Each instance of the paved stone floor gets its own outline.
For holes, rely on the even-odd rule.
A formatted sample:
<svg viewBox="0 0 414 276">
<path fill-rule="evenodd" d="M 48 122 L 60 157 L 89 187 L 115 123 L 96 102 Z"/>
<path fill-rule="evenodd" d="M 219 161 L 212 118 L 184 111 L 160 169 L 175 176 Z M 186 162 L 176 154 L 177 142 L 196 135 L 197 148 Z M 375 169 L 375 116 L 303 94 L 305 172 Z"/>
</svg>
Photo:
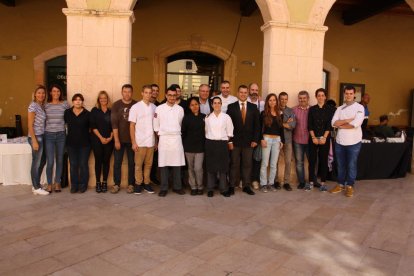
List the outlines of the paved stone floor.
<svg viewBox="0 0 414 276">
<path fill-rule="evenodd" d="M 151 194 L 129 195 L 123 190 L 118 194 L 96 194 L 92 189 L 84 194 L 70 194 L 66 188 L 62 193 L 45 196 L 33 196 L 29 186 L 0 186 L 0 275 L 173 275 L 414 275 L 414 175 L 409 175 L 404 179 L 359 182 L 353 198 L 316 191 L 308 192 L 296 190 L 291 192 L 281 191 L 250 196 L 238 191 L 232 198 L 197 196 L 169 194 L 165 199 Z"/>
</svg>

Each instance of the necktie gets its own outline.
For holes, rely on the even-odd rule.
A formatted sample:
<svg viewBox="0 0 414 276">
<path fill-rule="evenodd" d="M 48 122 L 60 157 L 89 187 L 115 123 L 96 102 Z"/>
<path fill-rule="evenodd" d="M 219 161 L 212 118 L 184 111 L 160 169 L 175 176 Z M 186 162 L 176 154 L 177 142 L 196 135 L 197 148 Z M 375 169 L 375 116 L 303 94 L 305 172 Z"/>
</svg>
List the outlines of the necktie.
<svg viewBox="0 0 414 276">
<path fill-rule="evenodd" d="M 246 112 L 245 103 L 241 103 L 242 107 L 241 110 L 242 120 L 243 124 L 245 124 Z"/>
</svg>

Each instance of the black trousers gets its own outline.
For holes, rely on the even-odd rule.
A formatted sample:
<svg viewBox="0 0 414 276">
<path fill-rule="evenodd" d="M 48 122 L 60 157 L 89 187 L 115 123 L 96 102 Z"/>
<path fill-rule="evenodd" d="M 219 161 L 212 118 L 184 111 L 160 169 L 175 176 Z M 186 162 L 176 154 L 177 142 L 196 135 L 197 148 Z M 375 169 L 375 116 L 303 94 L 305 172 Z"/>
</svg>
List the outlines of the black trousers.
<svg viewBox="0 0 414 276">
<path fill-rule="evenodd" d="M 102 180 L 103 182 L 107 182 L 109 170 L 110 163 L 110 159 L 113 151 L 114 145 L 113 141 L 107 144 L 103 144 L 95 139 L 92 139 L 91 144 L 95 159 L 95 171 L 96 181 L 100 183 L 101 177 L 101 173 L 103 170 L 103 175 Z"/>
<path fill-rule="evenodd" d="M 318 164 L 319 171 L 318 171 L 321 178 L 321 182 L 325 182 L 327 177 L 328 169 L 328 157 L 330 145 L 330 137 L 327 137 L 325 145 L 315 145 L 310 140 L 309 145 L 309 181 L 316 183 L 317 181 L 317 175 L 316 171 L 317 171 L 316 165 Z"/>
<path fill-rule="evenodd" d="M 250 186 L 251 182 L 252 161 L 253 149 L 252 147 L 238 147 L 234 146 L 233 150 L 231 152 L 231 159 L 230 182 L 230 187 L 234 187 L 238 186 L 238 183 L 241 178 L 244 187 Z M 240 170 L 242 171 L 240 176 Z"/>
</svg>

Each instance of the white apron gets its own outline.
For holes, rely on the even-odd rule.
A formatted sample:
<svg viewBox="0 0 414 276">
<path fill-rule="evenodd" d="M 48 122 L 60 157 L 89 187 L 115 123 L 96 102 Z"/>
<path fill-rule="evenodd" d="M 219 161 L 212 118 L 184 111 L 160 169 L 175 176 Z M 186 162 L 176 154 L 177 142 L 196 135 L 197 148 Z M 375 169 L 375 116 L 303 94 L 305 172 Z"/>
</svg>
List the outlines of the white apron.
<svg viewBox="0 0 414 276">
<path fill-rule="evenodd" d="M 180 135 L 162 135 L 159 137 L 158 150 L 158 167 L 177 166 L 185 166 L 185 160 L 184 151 L 182 143 L 182 139 Z"/>
</svg>

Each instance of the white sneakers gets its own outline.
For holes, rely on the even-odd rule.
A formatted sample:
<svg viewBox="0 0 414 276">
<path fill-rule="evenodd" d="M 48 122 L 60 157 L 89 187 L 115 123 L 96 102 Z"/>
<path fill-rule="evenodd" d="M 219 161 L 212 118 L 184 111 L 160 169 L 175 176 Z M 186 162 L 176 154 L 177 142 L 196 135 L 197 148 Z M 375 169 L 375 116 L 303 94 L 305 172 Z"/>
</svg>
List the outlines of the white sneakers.
<svg viewBox="0 0 414 276">
<path fill-rule="evenodd" d="M 49 192 L 46 191 L 41 188 L 37 188 L 39 189 L 32 189 L 33 193 L 33 194 L 38 195 L 49 195 Z"/>
</svg>

